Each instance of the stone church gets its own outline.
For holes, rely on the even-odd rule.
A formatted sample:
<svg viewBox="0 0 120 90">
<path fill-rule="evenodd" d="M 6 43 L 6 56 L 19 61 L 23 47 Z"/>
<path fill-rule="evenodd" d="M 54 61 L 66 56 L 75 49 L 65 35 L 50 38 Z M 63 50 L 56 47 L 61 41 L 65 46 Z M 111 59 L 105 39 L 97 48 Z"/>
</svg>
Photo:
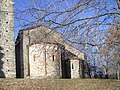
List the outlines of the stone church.
<svg viewBox="0 0 120 90">
<path fill-rule="evenodd" d="M 61 34 L 47 27 L 42 25 L 38 25 L 33 27 L 30 27 L 26 29 L 20 30 L 17 38 L 15 44 L 14 41 L 14 13 L 13 4 L 14 4 L 13 0 L 0 0 L 0 48 L 0 77 L 3 78 L 16 78 L 14 77 L 21 78 L 79 78 L 84 76 L 84 53 L 81 52 L 65 42 L 64 39 Z"/>
<path fill-rule="evenodd" d="M 21 30 L 20 31 L 16 41 L 16 64 L 17 76 L 20 77 L 42 78 L 48 77 L 53 78 L 63 78 L 61 77 L 68 78 L 80 78 L 80 76 L 82 73 L 82 60 L 84 60 L 84 54 L 82 53 L 78 50 L 66 43 L 64 41 L 61 34 L 47 27 L 42 25 L 38 25 L 38 26 Z"/>
</svg>

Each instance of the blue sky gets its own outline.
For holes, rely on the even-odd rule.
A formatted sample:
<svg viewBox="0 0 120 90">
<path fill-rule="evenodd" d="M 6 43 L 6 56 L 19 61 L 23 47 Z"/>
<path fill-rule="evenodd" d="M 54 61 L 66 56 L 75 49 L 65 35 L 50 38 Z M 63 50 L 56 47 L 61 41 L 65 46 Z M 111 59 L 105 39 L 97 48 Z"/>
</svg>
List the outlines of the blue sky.
<svg viewBox="0 0 120 90">
<path fill-rule="evenodd" d="M 15 12 L 18 13 L 19 11 L 17 10 L 22 10 L 20 11 L 24 10 L 23 11 L 28 9 L 32 6 L 36 5 L 37 7 L 42 8 L 47 7 L 47 5 L 46 7 L 47 3 L 53 3 L 51 2 L 56 0 L 14 0 L 15 4 L 15 8 L 14 6 L 15 10 Z M 65 0 L 67 1 L 66 5 L 63 3 L 56 5 L 56 7 L 54 7 L 56 11 L 57 8 L 59 11 L 62 10 L 66 10 L 66 9 L 70 7 L 68 6 L 74 6 L 75 3 L 79 1 L 79 0 Z M 19 30 L 23 28 L 24 27 L 19 25 L 24 23 L 21 23 L 23 22 L 17 21 L 17 20 L 15 17 L 15 38 L 16 38 L 19 31 Z M 105 1 L 109 2 L 109 3 L 112 7 L 116 7 L 116 2 L 115 4 L 114 0 L 95 0 L 98 1 Z M 24 15 L 26 20 L 35 21 L 32 19 L 35 19 L 30 16 L 27 16 L 27 14 L 25 15 L 24 13 L 23 17 Z M 64 16 L 65 17 L 67 15 L 65 15 L 61 16 L 59 19 L 58 17 L 58 22 L 62 20 Z M 90 13 L 86 13 L 86 16 L 92 15 L 92 12 L 88 12 Z M 81 16 L 78 16 L 74 18 L 78 18 Z M 36 2 L 34 3 L 30 1 L 32 1 Z M 52 17 L 51 16 L 49 17 L 48 18 L 48 19 Z M 76 23 L 76 25 L 78 24 L 80 23 Z M 52 10 L 54 10 L 53 7 Z M 16 13 L 15 16 L 16 18 Z M 83 17 L 82 15 L 81 18 Z M 72 3 L 70 2 L 72 1 Z M 110 8 L 109 9 L 110 11 Z M 26 22 L 27 24 L 27 21 Z"/>
</svg>

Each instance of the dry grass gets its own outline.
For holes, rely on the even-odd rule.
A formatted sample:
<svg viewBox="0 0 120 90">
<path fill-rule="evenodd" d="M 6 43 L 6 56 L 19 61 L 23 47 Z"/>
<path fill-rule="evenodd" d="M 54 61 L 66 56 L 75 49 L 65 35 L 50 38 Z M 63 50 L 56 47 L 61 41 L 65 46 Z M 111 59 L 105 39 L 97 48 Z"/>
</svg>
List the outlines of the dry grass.
<svg viewBox="0 0 120 90">
<path fill-rule="evenodd" d="M 103 80 L 97 79 L 0 79 L 0 90 L 120 90 L 120 80 L 105 80 L 101 79 Z"/>
</svg>

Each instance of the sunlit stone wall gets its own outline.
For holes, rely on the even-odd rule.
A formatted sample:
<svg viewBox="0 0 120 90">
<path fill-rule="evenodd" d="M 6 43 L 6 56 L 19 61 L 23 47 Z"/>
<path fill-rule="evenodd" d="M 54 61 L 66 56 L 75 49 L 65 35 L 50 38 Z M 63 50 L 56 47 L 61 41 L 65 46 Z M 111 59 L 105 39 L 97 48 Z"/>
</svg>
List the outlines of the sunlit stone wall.
<svg viewBox="0 0 120 90">
<path fill-rule="evenodd" d="M 13 9 L 14 5 L 14 1 L 12 0 L 0 0 L 0 77 L 2 77 L 11 78 L 16 77 L 15 62 L 15 53 L 14 38 L 14 7 Z"/>
</svg>

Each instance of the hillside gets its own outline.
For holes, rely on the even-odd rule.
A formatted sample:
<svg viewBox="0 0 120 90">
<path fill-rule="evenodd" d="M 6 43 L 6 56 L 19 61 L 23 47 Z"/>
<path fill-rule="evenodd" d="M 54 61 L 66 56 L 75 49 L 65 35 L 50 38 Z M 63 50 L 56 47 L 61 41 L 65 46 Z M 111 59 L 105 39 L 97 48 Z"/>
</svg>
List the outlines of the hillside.
<svg viewBox="0 0 120 90">
<path fill-rule="evenodd" d="M 0 90 L 120 90 L 120 80 L 107 80 L 91 79 L 92 80 L 88 79 L 81 79 L 83 80 L 77 79 L 0 79 Z"/>
</svg>

